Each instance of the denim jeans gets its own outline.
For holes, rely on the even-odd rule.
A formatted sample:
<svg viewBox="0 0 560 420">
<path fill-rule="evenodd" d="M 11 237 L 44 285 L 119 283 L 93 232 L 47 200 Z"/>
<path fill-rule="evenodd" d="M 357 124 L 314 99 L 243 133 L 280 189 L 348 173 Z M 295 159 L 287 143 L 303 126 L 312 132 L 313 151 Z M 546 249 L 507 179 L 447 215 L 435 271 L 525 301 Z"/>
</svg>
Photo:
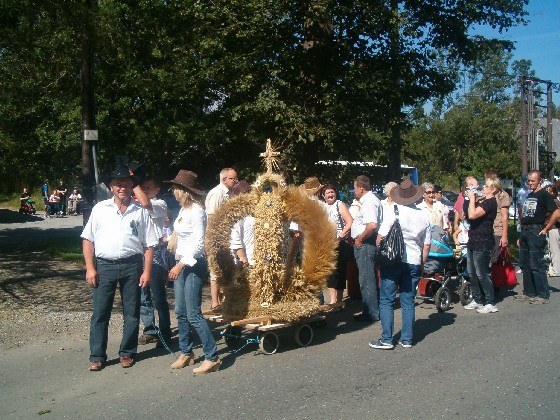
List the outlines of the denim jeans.
<svg viewBox="0 0 560 420">
<path fill-rule="evenodd" d="M 139 253 L 138 258 L 133 258 L 124 263 L 116 263 L 98 260 L 97 269 L 99 280 L 98 286 L 93 290 L 93 312 L 90 325 L 90 361 L 97 360 L 104 362 L 108 359 L 106 352 L 107 347 L 109 322 L 117 286 L 119 287 L 122 301 L 124 323 L 122 340 L 120 346 L 119 355 L 123 357 L 134 357 L 137 352 L 139 325 L 140 297 L 139 279 L 142 271 L 142 257 Z"/>
<path fill-rule="evenodd" d="M 200 257 L 194 267 L 185 266 L 174 283 L 175 305 L 175 311 L 178 322 L 179 334 L 179 348 L 182 354 L 188 355 L 193 350 L 193 342 L 191 338 L 191 327 L 194 327 L 201 341 L 205 358 L 207 360 L 213 361 L 217 360 L 217 346 L 211 331 L 206 320 L 202 315 L 201 310 L 203 281 L 207 279 L 208 270 L 206 260 Z"/>
<path fill-rule="evenodd" d="M 479 304 L 495 304 L 494 288 L 491 277 L 489 268 L 492 250 L 492 245 L 485 245 L 480 251 L 475 251 L 467 248 L 467 267 L 472 295 L 475 302 Z"/>
<path fill-rule="evenodd" d="M 167 271 L 159 264 L 152 264 L 152 271 L 151 282 L 149 286 L 141 289 L 141 299 L 140 318 L 144 326 L 143 334 L 156 335 L 157 331 L 155 324 L 154 308 L 158 310 L 159 328 L 162 335 L 171 335 L 170 320 L 170 315 L 169 306 L 167 298 L 166 286 L 168 277 Z"/>
<path fill-rule="evenodd" d="M 358 276 L 363 305 L 363 315 L 370 318 L 375 321 L 379 320 L 379 308 L 377 287 L 377 282 L 375 274 L 374 257 L 376 248 L 375 245 L 367 243 L 363 243 L 361 247 L 354 247 L 354 253 L 358 269 Z"/>
<path fill-rule="evenodd" d="M 549 298 L 549 288 L 547 276 L 547 268 L 544 259 L 546 244 L 546 235 L 539 235 L 539 229 L 522 230 L 519 236 L 519 264 L 523 274 L 523 284 L 524 294 L 532 297 L 537 296 L 543 298 Z"/>
<path fill-rule="evenodd" d="M 421 265 L 415 265 L 402 262 L 392 266 L 382 267 L 380 271 L 380 315 L 382 331 L 381 341 L 385 343 L 392 343 L 394 331 L 394 305 L 398 287 L 400 298 L 400 302 L 402 315 L 401 342 L 405 344 L 412 344 L 413 334 L 413 329 L 415 321 L 415 309 L 414 302 L 416 291 L 416 286 L 419 280 L 421 273 Z"/>
</svg>

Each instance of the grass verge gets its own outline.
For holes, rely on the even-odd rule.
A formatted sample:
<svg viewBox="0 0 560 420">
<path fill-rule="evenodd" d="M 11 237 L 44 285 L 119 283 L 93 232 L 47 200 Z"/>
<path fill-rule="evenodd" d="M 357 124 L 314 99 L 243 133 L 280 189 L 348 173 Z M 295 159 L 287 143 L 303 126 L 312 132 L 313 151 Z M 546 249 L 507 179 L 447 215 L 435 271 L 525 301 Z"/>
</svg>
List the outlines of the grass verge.
<svg viewBox="0 0 560 420">
<path fill-rule="evenodd" d="M 50 256 L 59 258 L 65 261 L 83 263 L 82 244 L 82 239 L 79 237 L 65 237 L 63 238 L 55 238 L 40 243 L 40 249 Z"/>
</svg>

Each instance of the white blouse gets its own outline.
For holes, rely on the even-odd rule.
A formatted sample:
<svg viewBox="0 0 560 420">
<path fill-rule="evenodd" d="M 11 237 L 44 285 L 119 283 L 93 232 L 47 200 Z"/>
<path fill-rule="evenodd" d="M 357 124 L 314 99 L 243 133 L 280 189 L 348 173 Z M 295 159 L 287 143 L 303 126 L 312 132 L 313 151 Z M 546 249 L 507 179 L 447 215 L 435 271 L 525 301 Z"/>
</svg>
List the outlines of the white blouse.
<svg viewBox="0 0 560 420">
<path fill-rule="evenodd" d="M 177 235 L 177 242 L 176 257 L 182 263 L 188 266 L 194 266 L 196 263 L 196 259 L 200 258 L 204 256 L 204 248 L 205 232 L 207 221 L 205 210 L 198 203 L 193 203 L 190 208 L 181 208 L 181 209 L 174 223 L 174 230 Z"/>
</svg>

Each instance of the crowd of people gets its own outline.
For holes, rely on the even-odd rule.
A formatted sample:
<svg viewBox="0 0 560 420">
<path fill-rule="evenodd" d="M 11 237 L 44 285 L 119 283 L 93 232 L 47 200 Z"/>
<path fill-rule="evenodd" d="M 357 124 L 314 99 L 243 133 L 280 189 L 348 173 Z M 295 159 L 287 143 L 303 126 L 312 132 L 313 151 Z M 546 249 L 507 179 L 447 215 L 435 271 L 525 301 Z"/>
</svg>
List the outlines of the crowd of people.
<svg viewBox="0 0 560 420">
<path fill-rule="evenodd" d="M 124 328 L 119 354 L 121 366 L 134 366 L 138 345 L 154 344 L 167 347 L 171 338 L 171 325 L 166 290 L 166 283 L 172 280 L 179 334 L 179 356 L 170 368 L 181 369 L 196 363 L 191 333 L 196 332 L 202 344 L 203 360 L 192 372 L 199 374 L 215 372 L 221 365 L 212 331 L 202 313 L 202 287 L 209 278 L 211 286 L 211 311 L 219 312 L 222 298 L 214 273 L 209 272 L 204 246 L 207 221 L 229 198 L 251 191 L 251 186 L 245 181 L 239 181 L 235 169 L 225 168 L 219 173 L 220 183 L 207 194 L 199 186 L 197 173 L 182 169 L 169 183 L 181 210 L 173 221 L 169 215 L 166 202 L 158 198 L 161 183 L 153 177 L 145 177 L 136 184 L 133 170 L 121 164 L 111 174 L 110 187 L 113 197 L 95 205 L 82 234 L 87 282 L 94 287 L 92 316 L 90 330 L 90 371 L 100 371 L 107 361 L 107 334 L 115 292 L 118 285 L 123 300 Z M 402 315 L 402 324 L 398 344 L 404 348 L 413 347 L 414 335 L 416 286 L 423 274 L 432 238 L 432 228 L 436 225 L 454 239 L 457 246 L 464 248 L 473 300 L 463 308 L 485 314 L 498 312 L 490 270 L 493 257 L 501 248 L 508 246 L 507 224 L 510 200 L 495 172 L 488 171 L 480 187 L 477 178 L 468 176 L 450 218 L 449 207 L 442 202 L 441 187 L 430 183 L 415 186 L 408 178 L 399 184 L 392 182 L 385 185 L 386 198 L 382 201 L 373 193 L 370 179 L 363 174 L 355 178 L 353 184 L 355 199 L 349 207 L 339 198 L 334 184 L 323 185 L 316 176 L 308 177 L 299 189 L 311 200 L 319 200 L 335 229 L 338 242 L 336 268 L 326 282 L 330 301 L 327 312 L 343 311 L 342 297 L 346 286 L 348 261 L 356 260 L 363 311 L 353 316 L 356 322 L 381 323 L 382 336 L 368 344 L 374 349 L 391 349 L 395 346 L 394 307 L 398 291 Z M 560 236 L 551 232 L 560 218 L 559 201 L 543 188 L 540 171 L 528 173 L 528 188 L 520 207 L 519 262 L 523 277 L 523 292 L 514 299 L 535 304 L 549 303 L 549 292 L 544 254 L 549 234 L 551 254 L 560 255 Z M 231 235 L 232 258 L 239 264 L 250 267 L 253 263 L 253 219 L 248 215 L 234 225 Z M 376 264 L 376 249 L 397 220 L 400 224 L 405 247 L 401 262 L 388 266 Z M 294 239 L 301 236 L 296 223 L 290 223 Z M 551 269 L 560 271 L 557 260 Z M 145 326 L 139 337 L 140 320 Z"/>
</svg>

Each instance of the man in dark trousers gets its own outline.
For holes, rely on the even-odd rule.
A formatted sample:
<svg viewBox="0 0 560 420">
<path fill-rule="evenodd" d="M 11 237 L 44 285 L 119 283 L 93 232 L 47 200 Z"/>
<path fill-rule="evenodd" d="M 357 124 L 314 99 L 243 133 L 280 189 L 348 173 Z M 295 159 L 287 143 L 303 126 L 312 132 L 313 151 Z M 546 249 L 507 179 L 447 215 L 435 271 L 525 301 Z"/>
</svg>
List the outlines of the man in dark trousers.
<svg viewBox="0 0 560 420">
<path fill-rule="evenodd" d="M 108 328 L 117 285 L 121 294 L 124 321 L 123 334 L 119 352 L 121 366 L 125 368 L 133 366 L 138 344 L 140 304 L 140 288 L 148 286 L 150 282 L 154 247 L 159 243 L 154 225 L 148 211 L 131 199 L 133 183 L 128 167 L 119 164 L 111 175 L 110 187 L 113 197 L 96 204 L 92 210 L 91 215 L 81 235 L 83 239 L 83 252 L 86 265 L 86 281 L 94 287 L 93 298 L 93 311 L 90 328 L 90 371 L 98 371 L 102 369 L 107 359 Z"/>
<path fill-rule="evenodd" d="M 541 187 L 542 179 L 541 172 L 535 170 L 528 173 L 528 188 L 533 191 L 528 194 L 523 204 L 520 220 L 521 231 L 519 235 L 519 264 L 523 274 L 523 293 L 513 297 L 519 301 L 528 301 L 532 304 L 548 304 L 550 292 L 547 277 L 547 265 L 544 260 L 545 249 L 547 242 L 547 233 L 555 224 L 560 217 L 560 211 L 557 207 L 551 194 Z M 548 222 L 545 227 L 545 220 L 548 213 L 552 213 Z"/>
</svg>

